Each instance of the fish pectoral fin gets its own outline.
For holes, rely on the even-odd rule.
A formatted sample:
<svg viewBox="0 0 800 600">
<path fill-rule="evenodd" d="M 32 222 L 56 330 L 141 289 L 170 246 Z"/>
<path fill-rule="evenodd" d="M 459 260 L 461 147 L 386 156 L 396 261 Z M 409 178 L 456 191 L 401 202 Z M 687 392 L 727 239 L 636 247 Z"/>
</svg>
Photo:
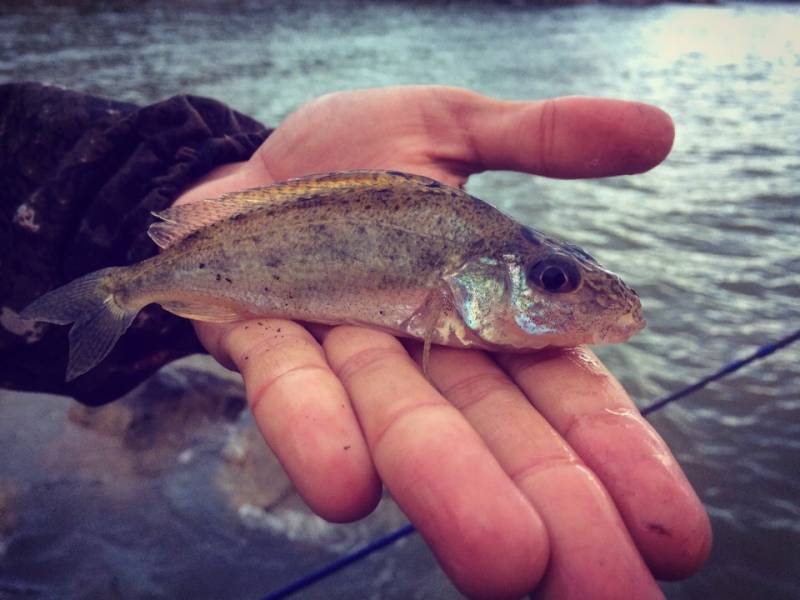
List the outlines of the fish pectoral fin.
<svg viewBox="0 0 800 600">
<path fill-rule="evenodd" d="M 175 301 L 159 303 L 164 309 L 178 316 L 193 320 L 206 322 L 221 323 L 231 322 L 247 318 L 247 316 L 236 312 L 229 307 L 199 302 Z"/>
<path fill-rule="evenodd" d="M 411 320 L 418 320 L 423 331 L 423 340 L 422 369 L 424 376 L 430 380 L 429 373 L 430 355 L 433 338 L 442 316 L 452 309 L 452 302 L 450 297 L 445 288 L 435 288 L 428 296 L 421 308 L 412 316 Z"/>
<path fill-rule="evenodd" d="M 434 328 L 432 327 L 427 330 L 424 339 L 423 347 L 422 364 L 422 371 L 426 378 L 430 380 L 429 373 L 429 368 L 430 352 L 432 343 L 432 339 Z"/>
</svg>

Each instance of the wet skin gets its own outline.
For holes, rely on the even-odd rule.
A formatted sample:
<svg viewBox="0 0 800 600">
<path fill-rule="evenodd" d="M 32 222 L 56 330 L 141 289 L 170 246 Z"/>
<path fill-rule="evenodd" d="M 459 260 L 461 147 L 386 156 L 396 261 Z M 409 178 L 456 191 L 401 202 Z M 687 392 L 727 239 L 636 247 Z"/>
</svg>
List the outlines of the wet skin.
<svg viewBox="0 0 800 600">
<path fill-rule="evenodd" d="M 588 349 L 547 350 L 522 356 L 433 347 L 429 382 L 418 369 L 419 347 L 378 331 L 349 326 L 307 328 L 291 321 L 262 319 L 222 325 L 197 324 L 198 337 L 221 363 L 242 372 L 250 405 L 261 431 L 311 508 L 326 519 L 343 522 L 362 518 L 376 506 L 383 483 L 432 548 L 445 572 L 465 594 L 476 597 L 518 597 L 530 592 L 541 598 L 661 598 L 655 578 L 685 578 L 707 559 L 712 537 L 706 512 L 664 442 L 638 412 L 621 386 Z M 568 98 L 535 102 L 502 102 L 462 90 L 433 87 L 408 87 L 337 93 L 320 98 L 292 114 L 249 161 L 224 166 L 186 192 L 177 203 L 196 202 L 228 192 L 312 173 L 357 169 L 392 169 L 425 175 L 458 187 L 470 174 L 490 169 L 506 169 L 559 178 L 595 177 L 643 172 L 660 163 L 670 150 L 675 130 L 668 115 L 649 105 L 604 99 Z"/>
</svg>

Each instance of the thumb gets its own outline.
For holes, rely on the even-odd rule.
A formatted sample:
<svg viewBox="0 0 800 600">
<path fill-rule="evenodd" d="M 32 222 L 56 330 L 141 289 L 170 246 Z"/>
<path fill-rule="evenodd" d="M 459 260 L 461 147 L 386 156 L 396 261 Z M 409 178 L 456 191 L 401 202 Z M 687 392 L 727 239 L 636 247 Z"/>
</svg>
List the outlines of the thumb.
<svg viewBox="0 0 800 600">
<path fill-rule="evenodd" d="M 480 157 L 482 169 L 511 170 L 558 178 L 589 178 L 639 173 L 649 170 L 663 161 L 670 151 L 674 138 L 674 125 L 668 114 L 656 107 L 646 104 L 619 100 L 577 97 L 564 97 L 550 100 L 530 102 L 484 102 L 476 110 L 468 111 L 467 127 L 476 156 Z"/>
</svg>

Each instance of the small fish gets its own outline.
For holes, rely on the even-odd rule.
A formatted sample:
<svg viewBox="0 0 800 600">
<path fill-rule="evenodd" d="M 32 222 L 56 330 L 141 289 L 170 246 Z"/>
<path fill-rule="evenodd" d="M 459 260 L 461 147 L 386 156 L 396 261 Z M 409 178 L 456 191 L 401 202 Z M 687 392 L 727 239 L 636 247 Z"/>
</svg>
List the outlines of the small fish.
<svg viewBox="0 0 800 600">
<path fill-rule="evenodd" d="M 71 325 L 67 381 L 82 375 L 104 359 L 143 307 L 155 302 L 176 315 L 200 321 L 227 322 L 256 317 L 274 317 L 328 324 L 358 324 L 425 341 L 423 362 L 425 371 L 431 343 L 490 350 L 521 351 L 545 347 L 622 342 L 645 327 L 637 294 L 580 248 L 554 239 L 518 223 L 485 202 L 457 189 L 424 177 L 388 171 L 355 171 L 303 177 L 265 187 L 227 194 L 217 199 L 176 206 L 154 215 L 160 219 L 147 232 L 163 252 L 138 264 L 95 271 L 46 294 L 21 311 L 24 319 Z"/>
</svg>

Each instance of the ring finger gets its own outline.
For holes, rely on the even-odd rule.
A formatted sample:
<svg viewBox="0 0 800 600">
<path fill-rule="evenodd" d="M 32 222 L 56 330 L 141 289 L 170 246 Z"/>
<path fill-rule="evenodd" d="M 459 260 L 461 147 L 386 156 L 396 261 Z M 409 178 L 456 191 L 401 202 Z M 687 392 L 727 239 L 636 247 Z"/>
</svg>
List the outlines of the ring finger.
<svg viewBox="0 0 800 600">
<path fill-rule="evenodd" d="M 448 400 L 458 408 L 483 439 L 507 473 L 542 517 L 550 535 L 551 559 L 539 595 L 550 598 L 659 598 L 662 594 L 636 549 L 611 499 L 600 482 L 563 439 L 531 405 L 525 395 L 491 359 L 483 353 L 437 347 L 431 357 L 431 377 Z"/>
<path fill-rule="evenodd" d="M 391 335 L 354 327 L 336 327 L 325 335 L 323 344 L 329 363 L 348 391 L 380 476 L 398 504 L 418 528 L 453 581 L 470 596 L 489 597 L 520 597 L 538 582 L 547 560 L 547 538 L 539 516 L 503 471 L 480 438 L 457 410 L 440 395 L 422 375 L 401 344 Z"/>
</svg>

